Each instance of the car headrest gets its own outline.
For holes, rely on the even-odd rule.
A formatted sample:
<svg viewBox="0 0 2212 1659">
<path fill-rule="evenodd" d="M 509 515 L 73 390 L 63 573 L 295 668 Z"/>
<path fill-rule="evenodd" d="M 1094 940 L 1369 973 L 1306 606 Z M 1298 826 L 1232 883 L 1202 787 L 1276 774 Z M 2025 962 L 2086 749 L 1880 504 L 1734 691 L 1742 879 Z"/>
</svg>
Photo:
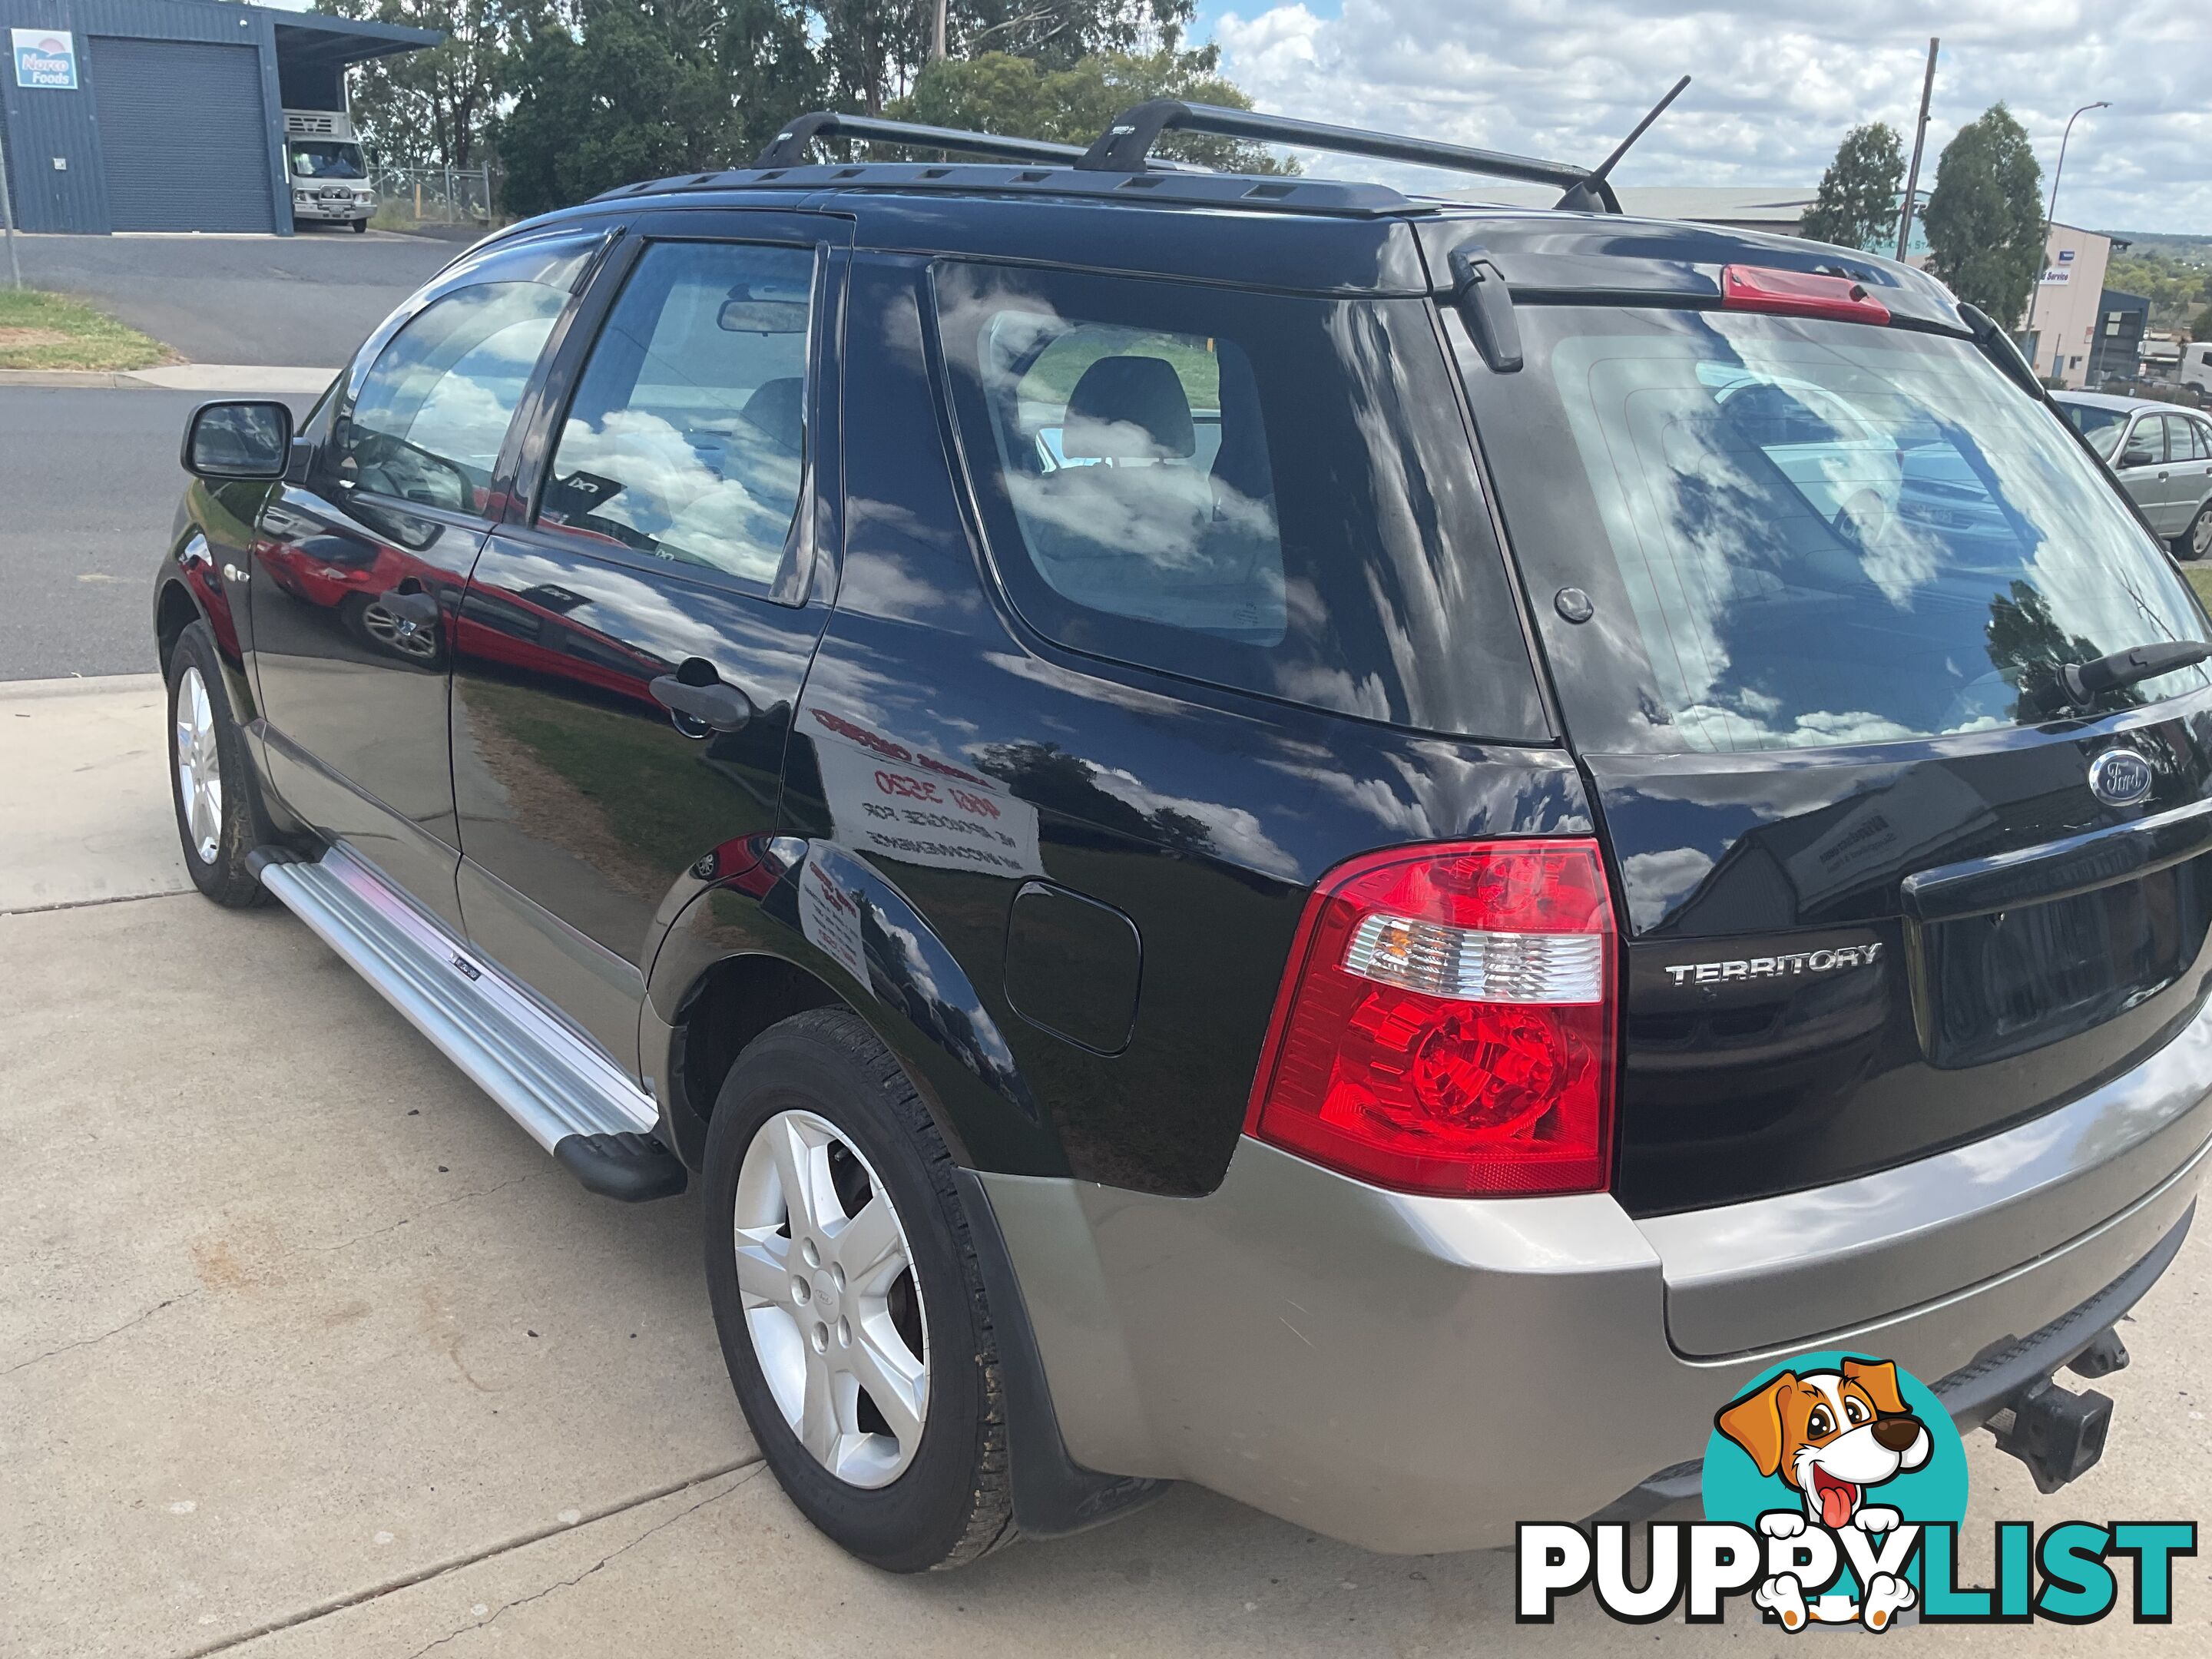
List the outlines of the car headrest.
<svg viewBox="0 0 2212 1659">
<path fill-rule="evenodd" d="M 803 378 L 793 376 L 765 381 L 754 391 L 740 412 L 741 417 L 762 433 L 769 441 L 794 456 L 802 453 L 804 444 Z"/>
<path fill-rule="evenodd" d="M 1099 358 L 1083 373 L 1069 398 L 1063 422 L 1061 451 L 1070 459 L 1109 459 L 1188 458 L 1196 453 L 1195 433 L 1190 407 L 1180 380 L 1167 360 L 1154 356 L 1119 356 Z"/>
</svg>

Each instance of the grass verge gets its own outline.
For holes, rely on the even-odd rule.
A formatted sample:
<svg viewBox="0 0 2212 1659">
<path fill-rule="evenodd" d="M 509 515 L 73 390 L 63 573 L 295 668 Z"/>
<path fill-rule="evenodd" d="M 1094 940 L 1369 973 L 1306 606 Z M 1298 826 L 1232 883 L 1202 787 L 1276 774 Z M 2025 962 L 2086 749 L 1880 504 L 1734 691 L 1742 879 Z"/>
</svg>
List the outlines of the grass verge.
<svg viewBox="0 0 2212 1659">
<path fill-rule="evenodd" d="M 36 290 L 0 288 L 0 369 L 67 369 L 115 371 L 141 368 L 173 360 L 167 349 L 72 296 Z"/>
<path fill-rule="evenodd" d="M 2179 567 L 2209 610 L 2212 610 L 2212 563 L 2193 562 L 2183 563 Z"/>
</svg>

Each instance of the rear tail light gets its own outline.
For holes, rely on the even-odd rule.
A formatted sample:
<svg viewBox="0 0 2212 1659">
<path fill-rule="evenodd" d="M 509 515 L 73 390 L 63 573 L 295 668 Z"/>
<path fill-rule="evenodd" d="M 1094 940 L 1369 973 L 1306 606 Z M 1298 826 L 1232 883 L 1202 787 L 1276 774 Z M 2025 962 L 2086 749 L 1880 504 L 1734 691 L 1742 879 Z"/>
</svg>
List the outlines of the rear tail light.
<svg viewBox="0 0 2212 1659">
<path fill-rule="evenodd" d="M 1418 846 L 1362 856 L 1334 868 L 1317 884 L 1301 920 L 1255 1081 L 1245 1127 L 1255 1137 L 1364 1180 L 1401 1191 L 1449 1195 L 1558 1194 L 1602 1190 L 1609 1181 L 1615 1065 L 1614 928 L 1607 879 L 1593 842 L 1534 840 Z"/>
<path fill-rule="evenodd" d="M 1729 264 L 1723 268 L 1720 277 L 1723 307 L 1886 325 L 1892 316 L 1887 306 L 1873 297 L 1864 284 L 1848 277 L 1778 269 Z"/>
</svg>

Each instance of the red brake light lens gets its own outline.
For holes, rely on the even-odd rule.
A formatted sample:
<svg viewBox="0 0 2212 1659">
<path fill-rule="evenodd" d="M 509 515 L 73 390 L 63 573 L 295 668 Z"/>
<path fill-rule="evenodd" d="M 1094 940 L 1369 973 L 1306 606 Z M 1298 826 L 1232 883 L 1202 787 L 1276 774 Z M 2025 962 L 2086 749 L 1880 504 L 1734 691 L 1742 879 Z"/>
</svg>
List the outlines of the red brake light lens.
<svg viewBox="0 0 2212 1659">
<path fill-rule="evenodd" d="M 1724 267 L 1720 276 L 1723 307 L 1886 325 L 1892 316 L 1887 307 L 1870 295 L 1865 285 L 1847 277 L 1778 269 L 1733 265 Z"/>
<path fill-rule="evenodd" d="M 1395 1190 L 1447 1195 L 1558 1194 L 1602 1190 L 1609 1182 L 1615 1057 L 1614 928 L 1606 874 L 1593 842 L 1534 840 L 1405 848 L 1349 860 L 1318 882 L 1303 915 L 1248 1110 L 1248 1133 L 1346 1173 Z"/>
</svg>

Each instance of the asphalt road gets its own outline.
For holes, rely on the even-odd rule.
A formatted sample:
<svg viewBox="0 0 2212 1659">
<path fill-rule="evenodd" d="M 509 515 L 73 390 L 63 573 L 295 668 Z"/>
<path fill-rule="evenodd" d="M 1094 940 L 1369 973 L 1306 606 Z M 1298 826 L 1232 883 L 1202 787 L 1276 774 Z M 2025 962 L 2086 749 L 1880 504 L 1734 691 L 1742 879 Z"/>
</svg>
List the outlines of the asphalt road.
<svg viewBox="0 0 2212 1659">
<path fill-rule="evenodd" d="M 176 458 L 185 417 L 203 394 L 144 390 L 69 389 L 0 386 L 0 680 L 108 675 L 154 670 L 149 583 L 176 514 L 185 479 Z M 312 400 L 304 397 L 287 399 L 301 413 Z"/>
<path fill-rule="evenodd" d="M 337 368 L 396 304 L 461 251 L 455 242 L 397 234 L 315 231 L 289 238 L 234 237 L 24 236 L 17 243 L 26 282 L 36 287 L 76 293 L 198 362 Z"/>
</svg>

